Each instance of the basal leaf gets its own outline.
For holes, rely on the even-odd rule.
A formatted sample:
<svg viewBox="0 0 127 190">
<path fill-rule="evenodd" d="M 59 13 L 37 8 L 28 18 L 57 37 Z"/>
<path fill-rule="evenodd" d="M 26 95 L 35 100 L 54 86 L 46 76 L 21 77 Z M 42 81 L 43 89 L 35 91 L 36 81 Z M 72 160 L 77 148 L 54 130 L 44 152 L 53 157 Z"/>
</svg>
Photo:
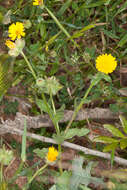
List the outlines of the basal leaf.
<svg viewBox="0 0 127 190">
<path fill-rule="evenodd" d="M 111 132 L 115 137 L 119 137 L 124 138 L 125 137 L 120 130 L 115 127 L 115 126 L 108 124 L 104 124 L 104 128 L 105 128 Z"/>
<path fill-rule="evenodd" d="M 105 144 L 110 143 L 108 144 L 112 143 L 116 143 L 119 142 L 119 141 L 113 138 L 104 136 L 101 136 L 94 138 L 95 143 L 96 142 L 107 143 Z"/>
<path fill-rule="evenodd" d="M 95 186 L 99 184 L 103 184 L 103 180 L 99 178 L 93 177 L 92 178 L 90 171 L 91 173 L 91 170 L 93 162 L 91 162 L 87 165 L 85 169 L 82 168 L 83 164 L 83 159 L 81 158 L 77 158 L 75 159 L 74 160 L 72 166 L 72 176 L 70 182 L 70 190 L 78 190 L 79 185 L 82 184 L 86 186 L 87 186 L 91 183 L 93 183 Z"/>
<path fill-rule="evenodd" d="M 112 150 L 117 148 L 119 146 L 118 143 L 114 143 L 110 144 L 104 147 L 103 152 L 107 152 L 112 151 Z"/>
<path fill-rule="evenodd" d="M 120 141 L 120 147 L 121 149 L 125 149 L 127 146 L 127 139 L 123 139 L 121 140 Z"/>
<path fill-rule="evenodd" d="M 127 121 L 121 114 L 119 117 L 124 131 L 127 135 Z"/>
</svg>

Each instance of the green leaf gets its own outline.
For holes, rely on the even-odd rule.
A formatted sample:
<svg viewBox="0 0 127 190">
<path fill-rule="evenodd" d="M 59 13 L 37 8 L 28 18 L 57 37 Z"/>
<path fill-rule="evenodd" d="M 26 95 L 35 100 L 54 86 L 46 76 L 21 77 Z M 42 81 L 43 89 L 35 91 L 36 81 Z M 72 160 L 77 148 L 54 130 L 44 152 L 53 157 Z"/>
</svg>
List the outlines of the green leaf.
<svg viewBox="0 0 127 190">
<path fill-rule="evenodd" d="M 55 116 L 54 114 L 54 119 L 57 123 L 58 122 L 63 119 L 64 115 L 64 113 L 65 105 L 62 105 L 60 109 L 57 110 Z"/>
<path fill-rule="evenodd" d="M 100 80 L 105 79 L 103 80 L 107 80 L 106 81 L 111 83 L 112 81 L 110 76 L 100 72 L 98 72 L 94 77 L 93 75 L 91 82 L 94 86 L 98 84 Z"/>
<path fill-rule="evenodd" d="M 57 189 L 62 190 L 69 190 L 69 185 L 70 181 L 71 173 L 70 173 L 66 171 L 65 171 L 62 173 L 63 174 L 59 176 L 56 180 Z"/>
<path fill-rule="evenodd" d="M 93 183 L 95 186 L 99 184 L 104 184 L 102 179 L 101 179 L 94 177 L 91 176 L 91 172 L 90 174 L 92 168 L 93 162 L 89 162 L 85 169 L 82 168 L 83 164 L 83 158 L 79 157 L 81 158 L 75 158 L 72 165 L 72 176 L 70 180 L 70 190 L 78 190 L 79 185 L 82 184 L 86 186 L 87 186 L 91 183 Z"/>
<path fill-rule="evenodd" d="M 104 29 L 103 30 L 104 34 L 113 39 L 118 39 L 120 38 L 111 32 Z"/>
<path fill-rule="evenodd" d="M 37 154 L 37 156 L 43 159 L 44 157 L 45 159 L 45 157 L 48 152 L 48 148 L 45 148 L 41 149 L 37 148 L 36 150 L 35 148 L 33 152 Z"/>
<path fill-rule="evenodd" d="M 115 126 L 108 124 L 104 124 L 104 128 L 105 128 L 111 132 L 115 137 L 119 137 L 124 138 L 125 137 L 120 130 L 115 127 Z"/>
<path fill-rule="evenodd" d="M 120 41 L 119 40 L 118 46 L 121 47 L 127 42 L 127 32 Z"/>
<path fill-rule="evenodd" d="M 113 138 L 104 136 L 101 136 L 94 138 L 94 142 L 99 142 L 108 144 L 107 143 L 111 144 L 109 143 L 115 143 L 119 142 L 119 141 Z"/>
<path fill-rule="evenodd" d="M 127 8 L 127 1 L 125 1 L 125 2 L 118 10 L 115 15 L 115 16 L 123 11 Z"/>
<path fill-rule="evenodd" d="M 123 139 L 121 140 L 120 141 L 120 147 L 121 149 L 125 149 L 127 146 L 127 139 Z"/>
<path fill-rule="evenodd" d="M 60 9 L 57 14 L 59 17 L 63 15 L 66 10 L 67 10 L 70 5 L 72 1 L 73 0 L 67 0 L 66 2 L 65 0 L 65 4 L 64 2 L 62 6 Z"/>
<path fill-rule="evenodd" d="M 71 129 L 69 129 L 65 135 L 64 139 L 65 137 L 65 139 L 69 139 L 75 136 L 79 136 L 79 137 L 87 135 L 89 133 L 89 129 L 83 128 L 79 129 L 77 128 L 73 129 L 75 128 Z"/>
<path fill-rule="evenodd" d="M 84 35 L 84 32 L 89 30 L 90 29 L 94 28 L 95 26 L 93 23 L 91 26 L 91 24 L 87 26 L 86 26 L 80 30 L 76 32 L 72 35 L 71 39 L 78 38 Z"/>
<path fill-rule="evenodd" d="M 103 152 L 107 152 L 112 151 L 112 150 L 117 148 L 119 146 L 118 143 L 114 143 L 110 144 L 104 147 Z"/>
<path fill-rule="evenodd" d="M 63 143 L 65 139 L 63 135 L 64 134 L 57 135 L 59 134 L 53 134 L 53 136 L 52 136 L 54 140 L 55 140 L 57 144 L 62 144 Z"/>
<path fill-rule="evenodd" d="M 47 107 L 44 102 L 44 101 L 40 99 L 36 99 L 36 103 L 39 108 L 40 108 L 41 112 L 45 112 L 48 113 L 48 111 Z M 49 106 L 48 102 L 47 101 L 47 103 L 51 110 L 50 104 Z"/>
<path fill-rule="evenodd" d="M 119 117 L 124 131 L 127 135 L 127 121 L 121 114 Z"/>
</svg>

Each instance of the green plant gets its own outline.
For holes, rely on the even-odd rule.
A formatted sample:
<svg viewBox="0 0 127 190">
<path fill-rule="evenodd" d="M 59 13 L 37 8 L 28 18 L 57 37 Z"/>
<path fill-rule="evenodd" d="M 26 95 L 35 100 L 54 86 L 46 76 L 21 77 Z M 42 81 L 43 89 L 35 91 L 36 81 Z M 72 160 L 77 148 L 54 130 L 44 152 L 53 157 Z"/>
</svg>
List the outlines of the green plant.
<svg viewBox="0 0 127 190">
<path fill-rule="evenodd" d="M 105 144 L 109 144 L 105 146 L 103 150 L 105 152 L 109 152 L 110 150 L 111 154 L 111 161 L 113 164 L 114 155 L 115 151 L 117 148 L 121 148 L 122 150 L 126 148 L 127 146 L 127 136 L 124 134 L 127 134 L 127 120 L 121 115 L 119 116 L 121 124 L 123 131 L 123 133 L 116 127 L 113 125 L 108 124 L 104 124 L 104 128 L 108 130 L 113 136 L 114 137 L 102 136 L 101 136 L 94 138 L 95 143 L 96 142 L 100 142 Z"/>
<path fill-rule="evenodd" d="M 102 184 L 100 185 L 104 185 L 103 179 L 98 178 L 94 177 L 92 177 L 90 172 L 91 172 L 92 167 L 93 163 L 92 162 L 88 163 L 88 164 L 84 170 L 83 167 L 83 159 L 81 156 L 80 158 L 76 158 L 73 160 L 72 167 L 72 173 L 65 171 L 64 171 L 62 175 L 56 179 L 56 184 L 51 187 L 50 190 L 61 189 L 70 190 L 74 189 L 75 190 L 79 190 L 80 188 L 84 189 L 89 190 L 89 188 L 87 188 L 90 183 L 92 183 L 96 186 Z"/>
</svg>

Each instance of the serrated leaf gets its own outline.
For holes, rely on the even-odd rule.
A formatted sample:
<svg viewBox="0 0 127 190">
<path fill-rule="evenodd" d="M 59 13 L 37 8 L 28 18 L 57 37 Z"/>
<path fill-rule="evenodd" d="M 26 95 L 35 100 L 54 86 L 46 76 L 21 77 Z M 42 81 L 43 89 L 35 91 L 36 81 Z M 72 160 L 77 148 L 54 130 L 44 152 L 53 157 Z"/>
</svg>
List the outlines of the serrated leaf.
<svg viewBox="0 0 127 190">
<path fill-rule="evenodd" d="M 79 157 L 81 158 L 78 158 L 74 159 L 72 166 L 72 176 L 70 182 L 70 190 L 78 190 L 79 185 L 82 184 L 86 186 L 87 186 L 91 183 L 93 183 L 95 186 L 99 184 L 103 184 L 103 180 L 99 178 L 94 177 L 90 176 L 92 175 L 90 174 L 93 162 L 89 162 L 85 169 L 82 168 L 83 164 L 83 158 Z"/>
<path fill-rule="evenodd" d="M 119 141 L 113 138 L 104 136 L 101 136 L 94 138 L 94 142 L 99 142 L 108 144 L 107 143 L 111 144 L 109 143 L 115 143 L 119 142 Z"/>
<path fill-rule="evenodd" d="M 115 126 L 108 124 L 104 124 L 104 128 L 105 128 L 111 132 L 114 136 L 124 138 L 125 137 L 120 130 L 115 127 Z"/>
<path fill-rule="evenodd" d="M 68 171 L 64 171 L 62 174 L 62 175 L 59 176 L 56 180 L 56 189 L 59 190 L 69 190 L 69 185 L 71 173 L 67 172 Z"/>
<path fill-rule="evenodd" d="M 112 151 L 112 150 L 117 148 L 118 147 L 118 143 L 114 143 L 110 144 L 104 147 L 103 152 L 107 152 Z"/>
<path fill-rule="evenodd" d="M 38 107 L 39 107 L 42 112 L 44 112 L 48 113 L 48 111 L 47 107 L 44 102 L 44 101 L 40 99 L 36 99 L 36 103 Z M 51 110 L 50 104 L 49 106 L 48 102 L 47 101 L 47 103 L 48 105 Z"/>
<path fill-rule="evenodd" d="M 93 78 L 92 76 L 91 85 L 92 83 L 94 87 L 96 85 L 100 82 L 99 81 L 103 79 L 106 80 L 106 81 L 111 83 L 112 81 L 111 77 L 110 76 L 100 72 L 98 72 Z"/>
<path fill-rule="evenodd" d="M 48 152 L 48 148 L 45 148 L 41 149 L 37 148 L 36 150 L 35 148 L 33 152 L 37 154 L 37 156 L 43 159 L 44 157 L 45 159 L 45 157 Z"/>
<path fill-rule="evenodd" d="M 123 139 L 121 140 L 120 141 L 120 147 L 121 149 L 125 149 L 127 146 L 127 139 Z"/>
<path fill-rule="evenodd" d="M 79 136 L 79 137 L 87 135 L 89 133 L 89 129 L 83 128 L 80 129 L 76 128 L 72 128 L 74 129 L 69 129 L 65 135 L 64 139 L 65 137 L 65 139 L 69 139 L 75 136 Z"/>
<path fill-rule="evenodd" d="M 127 135 L 127 121 L 121 114 L 119 117 L 124 131 Z"/>
</svg>

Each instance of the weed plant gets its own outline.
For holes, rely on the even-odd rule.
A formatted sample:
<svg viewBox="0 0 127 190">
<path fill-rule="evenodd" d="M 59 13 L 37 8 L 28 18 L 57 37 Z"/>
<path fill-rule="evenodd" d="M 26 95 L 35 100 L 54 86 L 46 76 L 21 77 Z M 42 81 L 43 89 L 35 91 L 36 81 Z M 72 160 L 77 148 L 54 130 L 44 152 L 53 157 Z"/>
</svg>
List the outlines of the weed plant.
<svg viewBox="0 0 127 190">
<path fill-rule="evenodd" d="M 71 190 L 90 189 L 90 184 L 94 183 L 94 189 L 101 185 L 103 189 L 117 189 L 116 185 L 109 186 L 101 179 L 91 176 L 92 163 L 90 161 L 84 170 L 83 167 L 83 158 L 75 158 L 72 164 L 72 171 L 63 171 L 61 159 L 62 150 L 61 146 L 64 140 L 71 139 L 75 136 L 86 136 L 91 131 L 86 127 L 72 127 L 77 114 L 84 104 L 96 106 L 99 101 L 98 107 L 109 107 L 113 112 L 122 113 L 126 113 L 126 98 L 119 93 L 122 88 L 121 69 L 126 66 L 126 55 L 127 51 L 126 46 L 127 41 L 126 22 L 126 18 L 127 2 L 122 0 L 97 0 L 87 0 L 83 1 L 79 0 L 72 1 L 72 0 L 63 1 L 59 0 L 35 0 L 33 1 L 17 0 L 14 2 L 10 2 L 10 6 L 0 0 L 0 28 L 2 32 L 2 37 L 0 40 L 4 47 L 6 56 L 0 52 L 0 100 L 2 101 L 4 95 L 14 95 L 8 93 L 8 88 L 14 86 L 22 84 L 27 88 L 25 98 L 32 102 L 33 106 L 32 112 L 39 114 L 47 113 L 52 121 L 55 131 L 52 135 L 58 146 L 57 148 L 52 147 L 40 149 L 38 148 L 33 151 L 44 161 L 44 165 L 40 167 L 34 172 L 36 165 L 31 168 L 26 168 L 26 129 L 27 123 L 24 124 L 24 131 L 22 140 L 21 163 L 18 169 L 13 177 L 10 181 L 6 181 L 3 172 L 3 167 L 10 164 L 12 158 L 6 163 L 1 162 L 1 190 L 9 189 L 9 185 L 12 185 L 13 190 L 17 188 L 14 183 L 18 176 L 27 176 L 27 183 L 23 186 L 23 190 L 30 189 L 39 189 L 39 186 L 36 187 L 36 179 L 41 173 L 45 176 L 45 172 L 48 170 L 50 165 L 54 165 L 57 161 L 59 170 L 56 173 L 56 179 L 54 185 L 49 187 L 43 184 L 42 189 L 46 188 L 52 190 L 58 189 Z M 72 117 L 63 130 L 59 122 L 63 118 L 65 109 L 70 109 L 74 110 Z M 8 153 L 3 146 L 0 156 Z M 115 130 L 119 131 L 114 127 L 111 129 Z M 13 96 L 20 96 L 18 93 Z M 108 99 L 111 103 L 107 104 Z"/>
</svg>

